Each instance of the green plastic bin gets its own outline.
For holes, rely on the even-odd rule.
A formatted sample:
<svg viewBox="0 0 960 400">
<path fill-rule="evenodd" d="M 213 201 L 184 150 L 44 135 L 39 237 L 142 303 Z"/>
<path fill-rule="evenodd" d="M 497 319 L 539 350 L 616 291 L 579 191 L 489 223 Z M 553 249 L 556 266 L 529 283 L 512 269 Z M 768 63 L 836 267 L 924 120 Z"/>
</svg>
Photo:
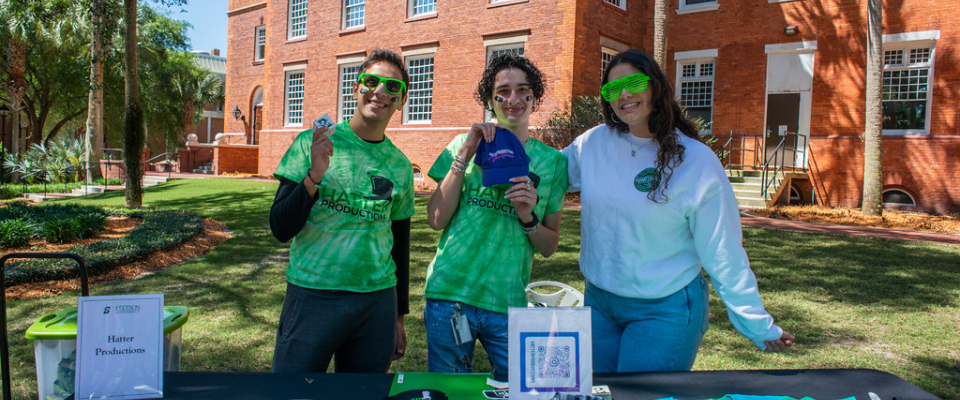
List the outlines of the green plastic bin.
<svg viewBox="0 0 960 400">
<path fill-rule="evenodd" d="M 39 400 L 61 400 L 73 394 L 76 361 L 77 307 L 72 307 L 56 313 L 44 315 L 28 328 L 25 334 L 26 338 L 34 340 Z M 182 345 L 182 326 L 187 322 L 189 315 L 187 308 L 180 306 L 165 306 L 163 319 L 164 333 L 163 366 L 164 371 L 179 371 Z"/>
</svg>

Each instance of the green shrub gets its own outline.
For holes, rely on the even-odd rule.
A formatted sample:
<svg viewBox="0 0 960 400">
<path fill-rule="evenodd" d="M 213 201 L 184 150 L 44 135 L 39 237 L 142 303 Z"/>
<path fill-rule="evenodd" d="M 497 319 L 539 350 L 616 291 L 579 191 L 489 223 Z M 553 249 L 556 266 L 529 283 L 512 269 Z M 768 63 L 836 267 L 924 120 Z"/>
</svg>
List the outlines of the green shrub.
<svg viewBox="0 0 960 400">
<path fill-rule="evenodd" d="M 55 219 L 51 220 L 47 220 L 41 228 L 42 234 L 48 243 L 61 243 L 70 242 L 80 237 L 79 231 L 79 227 L 75 224 L 73 219 Z"/>
<path fill-rule="evenodd" d="M 83 258 L 91 275 L 104 271 L 181 243 L 199 233 L 203 227 L 201 218 L 195 214 L 179 211 L 135 210 L 121 210 L 114 213 L 142 219 L 143 223 L 124 237 L 104 240 L 87 246 L 75 246 L 68 248 L 63 252 L 74 253 Z M 8 264 L 4 275 L 10 285 L 29 282 L 73 278 L 79 275 L 79 268 L 75 261 L 67 259 L 36 259 Z"/>
<path fill-rule="evenodd" d="M 9 248 L 13 248 L 22 247 L 28 244 L 33 234 L 33 228 L 29 222 L 23 219 L 8 219 L 0 221 L 0 247 Z"/>
<path fill-rule="evenodd" d="M 107 217 L 112 213 L 100 207 L 58 204 L 37 206 L 28 206 L 22 203 L 14 203 L 0 209 L 0 220 L 22 219 L 27 222 L 29 226 L 38 228 L 29 230 L 27 242 L 33 237 L 42 237 L 50 243 L 62 243 L 71 241 L 81 237 L 88 237 L 101 230 L 105 227 Z"/>
</svg>

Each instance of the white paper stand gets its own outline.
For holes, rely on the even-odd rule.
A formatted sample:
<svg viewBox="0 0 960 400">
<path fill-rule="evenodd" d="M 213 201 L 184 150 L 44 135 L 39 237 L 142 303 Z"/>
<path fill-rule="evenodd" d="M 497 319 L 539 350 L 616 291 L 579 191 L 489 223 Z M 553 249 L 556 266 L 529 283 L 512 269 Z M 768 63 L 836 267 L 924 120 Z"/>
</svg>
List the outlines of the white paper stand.
<svg viewBox="0 0 960 400">
<path fill-rule="evenodd" d="M 163 348 L 163 293 L 140 295 L 80 297 L 78 301 L 76 378 L 75 383 L 75 399 L 114 399 L 118 400 L 156 398 L 162 398 L 163 378 L 162 360 Z"/>
<path fill-rule="evenodd" d="M 510 308 L 508 316 L 509 322 L 509 396 L 511 400 L 549 400 L 558 393 L 588 395 L 592 394 L 592 348 L 591 309 L 587 307 L 547 307 L 543 308 Z"/>
</svg>

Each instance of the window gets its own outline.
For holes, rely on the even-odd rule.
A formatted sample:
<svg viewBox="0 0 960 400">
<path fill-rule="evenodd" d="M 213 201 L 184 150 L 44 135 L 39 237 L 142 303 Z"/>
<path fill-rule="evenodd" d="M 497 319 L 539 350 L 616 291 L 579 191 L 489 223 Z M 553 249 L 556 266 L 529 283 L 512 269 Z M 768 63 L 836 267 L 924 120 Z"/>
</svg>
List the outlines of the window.
<svg viewBox="0 0 960 400">
<path fill-rule="evenodd" d="M 308 0 L 290 0 L 289 3 L 288 39 L 302 38 L 306 36 L 306 31 L 307 9 Z"/>
<path fill-rule="evenodd" d="M 678 14 L 717 10 L 719 5 L 717 0 L 680 0 L 679 7 L 677 11 Z"/>
<path fill-rule="evenodd" d="M 930 108 L 933 55 L 933 48 L 927 45 L 924 46 L 909 46 L 892 49 L 885 49 L 883 57 L 884 67 L 882 75 L 882 95 L 883 111 L 882 128 L 884 134 L 923 134 L 927 133 Z"/>
<path fill-rule="evenodd" d="M 340 122 L 348 120 L 353 117 L 358 102 L 353 93 L 353 85 L 359 74 L 359 70 L 360 62 L 353 64 L 345 64 L 340 66 L 339 105 L 339 117 Z"/>
<path fill-rule="evenodd" d="M 625 10 L 626 8 L 626 0 L 602 0 L 605 2 L 612 5 Z"/>
<path fill-rule="evenodd" d="M 687 116 L 692 119 L 701 119 L 702 134 L 709 134 L 712 126 L 712 119 L 714 72 L 714 60 L 705 60 L 703 61 L 682 61 L 678 63 L 678 95 L 680 106 L 686 109 Z"/>
<path fill-rule="evenodd" d="M 903 190 L 895 189 L 889 189 L 882 192 L 882 204 L 886 206 L 916 207 L 916 202 L 912 196 Z"/>
<path fill-rule="evenodd" d="M 618 52 L 616 50 L 603 46 L 601 48 L 601 83 L 609 64 Z"/>
<path fill-rule="evenodd" d="M 266 35 L 265 26 L 260 26 L 256 28 L 255 62 L 260 62 L 264 61 L 265 57 L 265 51 Z"/>
<path fill-rule="evenodd" d="M 364 26 L 365 14 L 365 0 L 344 0 L 344 20 L 343 29 L 355 28 Z"/>
<path fill-rule="evenodd" d="M 412 17 L 431 14 L 436 14 L 436 6 L 437 0 L 409 0 L 408 4 L 408 16 Z"/>
<path fill-rule="evenodd" d="M 433 84 L 434 70 L 434 56 L 431 54 L 424 56 L 412 57 L 407 59 L 407 67 L 410 78 L 410 83 L 408 89 L 408 98 L 405 106 L 403 119 L 404 123 L 430 123 L 432 115 Z"/>
<path fill-rule="evenodd" d="M 289 126 L 302 125 L 304 90 L 304 70 L 296 70 L 286 72 L 285 119 L 284 125 Z"/>
<path fill-rule="evenodd" d="M 492 46 L 488 47 L 488 56 L 487 58 L 488 62 L 495 57 L 505 53 L 511 52 L 520 56 L 524 56 L 524 47 L 523 43 L 518 43 L 516 44 L 502 45 L 496 46 Z"/>
</svg>

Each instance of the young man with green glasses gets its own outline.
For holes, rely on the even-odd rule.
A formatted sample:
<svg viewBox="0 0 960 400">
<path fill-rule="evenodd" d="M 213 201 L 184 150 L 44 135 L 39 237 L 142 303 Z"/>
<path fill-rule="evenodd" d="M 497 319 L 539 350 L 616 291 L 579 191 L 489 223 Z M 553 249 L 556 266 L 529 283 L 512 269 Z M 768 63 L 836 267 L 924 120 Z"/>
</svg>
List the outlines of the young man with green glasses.
<svg viewBox="0 0 960 400">
<path fill-rule="evenodd" d="M 270 214 L 270 226 L 275 237 L 283 243 L 293 238 L 286 275 L 288 285 L 280 319 L 273 363 L 273 372 L 325 372 L 335 354 L 335 372 L 385 372 L 392 361 L 403 355 L 406 347 L 404 315 L 409 313 L 408 297 L 410 217 L 415 213 L 412 164 L 384 134 L 389 121 L 406 100 L 406 83 L 409 77 L 401 58 L 391 51 L 375 50 L 360 67 L 360 77 L 352 87 L 358 105 L 353 117 L 331 128 L 321 127 L 299 133 L 274 172 L 280 183 Z"/>
</svg>

